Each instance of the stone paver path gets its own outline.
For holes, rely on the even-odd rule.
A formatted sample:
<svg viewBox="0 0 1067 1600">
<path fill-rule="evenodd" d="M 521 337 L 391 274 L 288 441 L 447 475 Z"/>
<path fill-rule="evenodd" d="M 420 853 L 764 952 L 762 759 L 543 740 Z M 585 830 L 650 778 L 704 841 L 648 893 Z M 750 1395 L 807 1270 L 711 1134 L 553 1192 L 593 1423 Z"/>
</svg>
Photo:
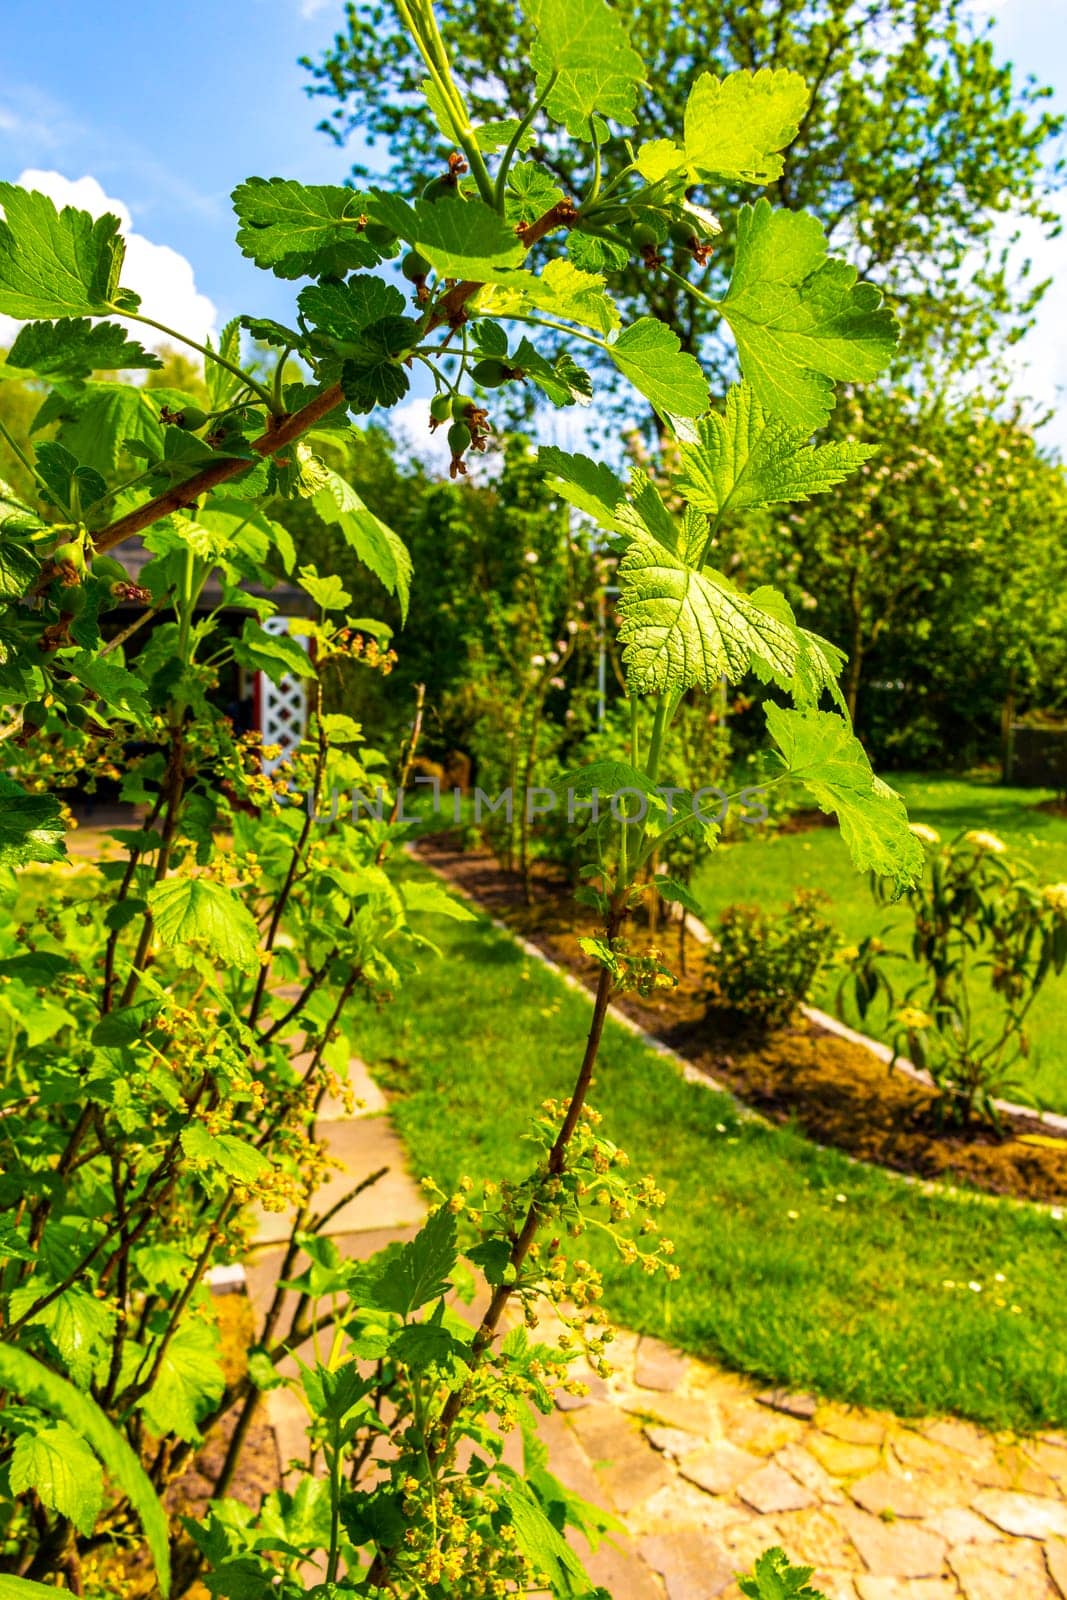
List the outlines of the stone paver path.
<svg viewBox="0 0 1067 1600">
<path fill-rule="evenodd" d="M 607 1382 L 589 1373 L 586 1397 L 560 1396 L 558 1409 L 541 1427 L 554 1470 L 571 1489 L 618 1513 L 628 1534 L 587 1560 L 591 1575 L 622 1600 L 742 1600 L 734 1577 L 773 1544 L 816 1569 L 814 1581 L 830 1600 L 1067 1600 L 1067 1435 L 1014 1441 L 952 1418 L 916 1423 L 781 1391 L 769 1391 L 704 1361 L 687 1358 L 658 1341 L 619 1330 L 610 1353 L 617 1373 Z M 388 1166 L 386 1177 L 337 1213 L 326 1229 L 344 1253 L 363 1257 L 393 1239 L 411 1237 L 425 1211 L 424 1199 L 411 1178 L 383 1096 L 361 1063 L 353 1063 L 352 1081 L 362 1106 L 354 1117 L 335 1105 L 324 1108 L 318 1132 L 340 1166 L 318 1198 L 321 1212 L 371 1171 Z M 278 1275 L 285 1219 L 264 1215 L 247 1275 L 249 1292 L 259 1311 L 270 1301 Z M 282 1389 L 267 1396 L 282 1465 L 303 1452 L 304 1413 L 297 1399 Z"/>
</svg>

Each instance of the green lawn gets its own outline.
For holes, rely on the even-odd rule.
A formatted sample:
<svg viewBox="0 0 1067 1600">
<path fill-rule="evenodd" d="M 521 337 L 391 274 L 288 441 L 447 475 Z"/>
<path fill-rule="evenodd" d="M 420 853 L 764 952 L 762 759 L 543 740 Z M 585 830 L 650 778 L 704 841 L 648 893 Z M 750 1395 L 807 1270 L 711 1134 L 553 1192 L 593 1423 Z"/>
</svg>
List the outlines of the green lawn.
<svg viewBox="0 0 1067 1600">
<path fill-rule="evenodd" d="M 630 1152 L 636 1173 L 653 1172 L 669 1197 L 663 1230 L 675 1240 L 682 1278 L 672 1286 L 620 1266 L 606 1241 L 584 1237 L 580 1246 L 605 1272 L 609 1309 L 620 1322 L 771 1381 L 908 1414 L 955 1412 L 993 1425 L 1062 1426 L 1067 1420 L 1067 1284 L 1053 1263 L 1063 1260 L 1064 1223 L 1042 1212 L 980 1197 L 931 1195 L 893 1175 L 856 1165 L 786 1129 L 739 1121 L 729 1099 L 685 1082 L 678 1071 L 615 1024 L 609 1024 L 594 1102 L 605 1115 L 604 1132 Z M 563 1093 L 573 1077 L 588 1019 L 588 1002 L 486 921 L 459 924 L 436 921 L 428 931 L 443 951 L 384 1009 L 367 1008 L 354 1016 L 355 1044 L 396 1097 L 396 1119 L 416 1170 L 450 1188 L 461 1174 L 517 1175 L 529 1157 L 520 1139 L 529 1116 L 546 1095 Z"/>
<path fill-rule="evenodd" d="M 791 835 L 764 833 L 755 828 L 744 842 L 722 846 L 699 866 L 693 889 L 710 922 L 730 902 L 746 901 L 767 906 L 786 903 L 795 887 L 819 888 L 831 898 L 833 919 L 848 943 L 887 927 L 908 930 L 907 909 L 879 907 L 873 899 L 866 876 L 854 871 L 835 827 Z M 1044 882 L 1067 882 L 1067 818 L 1054 817 L 1033 808 L 1051 793 L 956 779 L 893 777 L 894 786 L 904 794 L 912 819 L 934 826 L 946 840 L 963 830 L 978 828 L 995 831 L 1017 854 L 1028 859 Z M 1027 1080 L 1041 1105 L 1067 1112 L 1067 1033 L 1062 1024 L 1067 1001 L 1067 974 L 1049 980 L 1030 1015 L 1034 1067 Z M 890 1041 L 887 1012 L 884 1006 L 863 1023 L 864 1030 Z M 893 982 L 903 987 L 919 974 L 911 961 L 892 963 Z M 829 982 L 816 1002 L 832 1012 L 836 978 Z M 904 949 L 908 940 L 899 936 L 891 942 Z"/>
</svg>

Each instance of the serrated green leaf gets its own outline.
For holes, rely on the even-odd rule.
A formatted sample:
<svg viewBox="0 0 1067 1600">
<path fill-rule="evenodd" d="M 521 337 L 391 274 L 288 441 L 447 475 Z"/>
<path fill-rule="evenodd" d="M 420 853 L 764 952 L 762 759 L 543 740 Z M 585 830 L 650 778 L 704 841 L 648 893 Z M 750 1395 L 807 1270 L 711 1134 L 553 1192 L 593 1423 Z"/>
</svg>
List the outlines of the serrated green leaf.
<svg viewBox="0 0 1067 1600">
<path fill-rule="evenodd" d="M 632 521 L 619 511 L 626 505 L 625 487 L 606 465 L 579 453 L 569 453 L 552 446 L 542 446 L 538 452 L 538 459 L 547 483 L 578 509 L 593 517 L 605 530 L 632 533 Z"/>
<path fill-rule="evenodd" d="M 790 677 L 780 677 L 769 671 L 760 674 L 765 681 L 774 681 L 789 694 L 800 709 L 816 708 L 824 692 L 828 692 L 846 716 L 847 706 L 839 679 L 848 657 L 838 647 L 814 633 L 798 626 L 792 609 L 783 595 L 769 586 L 760 586 L 749 597 L 754 605 L 779 618 L 794 630 L 797 648 L 796 662 Z"/>
<path fill-rule="evenodd" d="M 66 830 L 58 801 L 50 794 L 30 795 L 5 774 L 0 773 L 0 866 L 18 866 L 33 862 L 59 861 L 66 855 L 65 840 Z"/>
<path fill-rule="evenodd" d="M 723 575 L 708 568 L 698 572 L 659 542 L 644 534 L 633 541 L 619 567 L 621 625 L 619 636 L 628 683 L 633 692 L 644 694 L 669 689 L 680 692 L 697 684 L 710 691 L 723 676 L 737 683 L 756 665 L 776 679 L 793 677 L 797 654 L 796 631 L 754 603 Z"/>
<path fill-rule="evenodd" d="M 520 304 L 548 310 L 558 319 L 574 322 L 607 336 L 619 328 L 621 320 L 618 308 L 606 292 L 604 278 L 601 274 L 585 272 L 569 260 L 555 259 L 547 262 L 540 276 L 522 274 Z"/>
<path fill-rule="evenodd" d="M 784 1551 L 778 1546 L 763 1552 L 757 1560 L 752 1574 L 738 1578 L 738 1585 L 746 1600 L 825 1600 L 825 1596 L 809 1584 L 813 1569 L 807 1566 L 793 1566 Z"/>
<path fill-rule="evenodd" d="M 149 721 L 152 713 L 148 701 L 144 682 L 124 667 L 87 651 L 83 651 L 76 655 L 64 658 L 64 666 L 83 684 L 97 695 L 102 703 L 101 711 L 145 723 Z"/>
<path fill-rule="evenodd" d="M 88 1387 L 97 1361 L 106 1348 L 115 1327 L 116 1314 L 112 1306 L 80 1288 L 72 1287 L 64 1291 L 33 1314 L 27 1326 L 43 1328 L 74 1381 L 82 1388 Z M 11 1319 L 16 1320 L 25 1314 L 42 1293 L 41 1280 L 36 1280 L 12 1292 L 9 1303 Z"/>
<path fill-rule="evenodd" d="M 50 1427 L 20 1434 L 15 1441 L 9 1470 L 11 1491 L 16 1495 L 33 1489 L 45 1506 L 68 1518 L 77 1530 L 86 1536 L 92 1533 L 103 1502 L 103 1478 L 99 1462 L 81 1437 L 66 1422 L 60 1421 Z"/>
<path fill-rule="evenodd" d="M 107 484 L 94 466 L 81 464 L 74 454 L 58 442 L 51 441 L 36 446 L 35 467 L 55 506 L 75 517 L 106 494 Z"/>
<path fill-rule="evenodd" d="M 321 577 L 313 566 L 305 566 L 300 569 L 299 576 L 300 585 L 323 611 L 342 610 L 351 603 L 352 596 L 345 590 L 340 578 L 334 573 Z"/>
<path fill-rule="evenodd" d="M 771 503 L 802 500 L 837 485 L 876 453 L 876 446 L 844 441 L 815 446 L 806 444 L 807 433 L 768 415 L 748 383 L 733 386 L 727 393 L 724 413 L 714 411 L 696 424 L 694 439 L 680 441 L 681 476 L 677 486 L 690 504 L 712 516 Z"/>
<path fill-rule="evenodd" d="M 232 1134 L 212 1134 L 203 1123 L 192 1123 L 184 1129 L 181 1135 L 181 1146 L 188 1157 L 211 1168 L 220 1170 L 242 1184 L 253 1184 L 270 1169 L 270 1161 L 252 1144 Z"/>
<path fill-rule="evenodd" d="M 312 326 L 341 341 L 355 339 L 370 325 L 386 317 L 402 316 L 406 305 L 404 296 L 397 286 L 376 278 L 361 275 L 353 277 L 343 284 L 329 283 L 309 286 L 301 291 L 298 297 L 298 305 L 303 316 Z"/>
<path fill-rule="evenodd" d="M 258 968 L 258 932 L 252 914 L 234 891 L 206 877 L 173 877 L 156 884 L 147 894 L 157 937 L 164 946 L 197 945 L 224 964 L 248 973 Z"/>
<path fill-rule="evenodd" d="M 568 351 L 561 351 L 551 360 L 541 354 L 528 339 L 522 338 L 514 354 L 514 364 L 520 368 L 524 377 L 535 384 L 552 404 L 561 407 L 576 403 L 587 404 L 593 392 L 592 380 L 587 372 L 576 364 Z"/>
<path fill-rule="evenodd" d="M 707 71 L 692 86 L 685 110 L 685 155 L 693 174 L 764 185 L 781 176 L 785 164 L 780 153 L 795 137 L 810 97 L 805 80 L 794 71 L 766 68 L 755 73 L 738 71 L 721 80 Z"/>
<path fill-rule="evenodd" d="M 243 253 L 281 278 L 340 276 L 357 269 L 376 266 L 383 257 L 362 234 L 366 196 L 341 186 L 329 185 L 306 186 L 289 179 L 250 178 L 233 191 L 232 200 L 241 225 L 236 238 Z"/>
<path fill-rule="evenodd" d="M 298 641 L 289 635 L 268 633 L 255 619 L 247 618 L 243 624 L 241 637 L 233 646 L 234 659 L 245 668 L 264 672 L 276 683 L 286 676 L 305 678 L 310 677 L 311 669 L 307 654 Z"/>
<path fill-rule="evenodd" d="M 31 550 L 17 540 L 0 535 L 0 599 L 20 598 L 33 586 L 41 569 L 41 563 Z"/>
<path fill-rule="evenodd" d="M 508 172 L 508 182 L 505 198 L 505 216 L 512 225 L 534 222 L 563 199 L 563 192 L 549 171 L 537 161 L 514 162 Z"/>
<path fill-rule="evenodd" d="M 126 247 L 119 231 L 119 220 L 110 213 L 94 220 L 88 213 L 68 206 L 59 211 L 50 197 L 6 183 L 0 183 L 0 203 L 6 220 L 0 223 L 0 312 L 23 321 L 60 317 L 100 316 L 112 310 Z"/>
<path fill-rule="evenodd" d="M 376 190 L 367 200 L 367 218 L 386 227 L 427 258 L 442 277 L 488 282 L 506 281 L 507 270 L 519 265 L 526 251 L 513 226 L 480 199 L 454 200 L 438 203 L 418 199 L 412 206 L 399 196 Z"/>
<path fill-rule="evenodd" d="M 349 408 L 358 414 L 370 413 L 376 406 L 389 407 L 396 404 L 409 390 L 409 378 L 404 362 L 417 335 L 415 322 L 407 317 L 388 316 L 366 328 L 346 344 L 346 357 L 341 368 L 341 385 Z"/>
<path fill-rule="evenodd" d="M 162 367 L 161 358 L 129 339 L 124 329 L 112 322 L 92 323 L 85 319 L 66 318 L 58 320 L 31 323 L 20 330 L 7 356 L 7 366 L 31 371 L 43 377 L 75 379 L 85 378 L 95 371 Z"/>
<path fill-rule="evenodd" d="M 0 1344 L 0 1385 L 10 1393 L 64 1419 L 89 1442 L 116 1484 L 122 1489 L 142 1523 L 163 1600 L 170 1594 L 169 1531 L 167 1517 L 138 1458 L 96 1402 L 23 1350 L 8 1344 Z M 21 1600 L 20 1592 L 12 1590 L 12 1600 Z"/>
<path fill-rule="evenodd" d="M 899 891 L 917 880 L 925 865 L 921 843 L 909 829 L 904 800 L 873 773 L 863 748 L 845 720 L 835 712 L 793 711 L 769 703 L 766 708 L 767 725 L 788 774 L 803 784 L 822 811 L 838 815 L 842 837 L 858 870 L 871 870 L 891 880 Z"/>
<path fill-rule="evenodd" d="M 563 124 L 574 138 L 590 140 L 590 119 L 595 112 L 624 123 L 631 121 L 638 85 L 644 79 L 644 62 L 632 48 L 621 17 L 602 0 L 530 0 L 524 10 L 539 33 L 530 57 L 537 74 L 538 93 L 544 91 L 552 74 L 558 78 L 546 101 L 547 114 Z"/>
<path fill-rule="evenodd" d="M 682 905 L 685 910 L 699 917 L 703 916 L 704 908 L 686 885 L 667 875 L 658 874 L 652 879 L 657 891 L 662 899 Z"/>
<path fill-rule="evenodd" d="M 737 340 L 742 372 L 762 405 L 787 425 L 808 433 L 824 424 L 832 409 L 834 381 L 867 381 L 877 376 L 891 361 L 897 340 L 897 324 L 874 285 L 858 283 L 856 270 L 841 259 L 829 258 L 823 226 L 812 214 L 773 209 L 765 198 L 740 209 L 734 269 L 729 288 L 719 306 Z"/>
<path fill-rule="evenodd" d="M 385 1251 L 358 1266 L 350 1279 L 349 1292 L 352 1303 L 362 1308 L 390 1311 L 406 1317 L 423 1305 L 444 1295 L 450 1286 L 449 1278 L 457 1259 L 455 1218 L 446 1206 L 433 1212 L 414 1239 L 398 1247 Z"/>
<path fill-rule="evenodd" d="M 694 357 L 682 351 L 678 337 L 667 325 L 651 317 L 642 317 L 623 331 L 606 349 L 618 368 L 660 414 L 682 417 L 698 417 L 708 409 L 709 397 L 707 381 L 699 364 Z"/>
<path fill-rule="evenodd" d="M 314 496 L 312 504 L 323 521 L 339 527 L 346 541 L 364 563 L 398 600 L 402 616 L 406 618 L 412 569 L 410 556 L 399 537 L 371 512 L 353 488 L 338 474 L 330 471 L 327 485 Z"/>
<path fill-rule="evenodd" d="M 199 1420 L 208 1413 L 225 1390 L 225 1380 L 218 1356 L 218 1339 L 216 1327 L 202 1320 L 187 1317 L 167 1346 L 156 1380 L 139 1407 L 151 1432 L 158 1437 L 173 1435 L 192 1444 L 200 1441 Z"/>
<path fill-rule="evenodd" d="M 414 881 L 404 885 L 401 891 L 407 912 L 422 913 L 445 916 L 458 921 L 476 920 L 476 913 L 464 902 L 446 893 L 440 885 L 427 881 Z"/>
<path fill-rule="evenodd" d="M 589 1596 L 591 1588 L 590 1581 L 578 1557 L 537 1500 L 531 1488 L 517 1479 L 511 1483 L 507 1503 L 518 1547 L 537 1569 L 548 1576 L 552 1593 L 561 1596 Z"/>
</svg>

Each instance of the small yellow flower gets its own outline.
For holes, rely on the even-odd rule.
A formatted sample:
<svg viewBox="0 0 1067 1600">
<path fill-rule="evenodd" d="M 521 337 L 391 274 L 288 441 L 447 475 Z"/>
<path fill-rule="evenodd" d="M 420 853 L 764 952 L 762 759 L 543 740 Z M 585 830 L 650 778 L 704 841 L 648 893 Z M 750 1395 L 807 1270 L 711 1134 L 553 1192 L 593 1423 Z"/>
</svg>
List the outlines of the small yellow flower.
<svg viewBox="0 0 1067 1600">
<path fill-rule="evenodd" d="M 1042 890 L 1042 897 L 1046 905 L 1058 912 L 1067 913 L 1067 883 L 1062 882 L 1045 886 Z"/>
<path fill-rule="evenodd" d="M 1007 847 L 1003 840 L 991 832 L 982 830 L 971 830 L 965 836 L 965 841 L 971 844 L 975 849 L 987 851 L 995 854 L 1004 853 Z"/>
<path fill-rule="evenodd" d="M 933 1026 L 933 1019 L 919 1007 L 905 1006 L 898 1011 L 896 1019 L 901 1026 L 912 1031 L 923 1029 Z"/>
<path fill-rule="evenodd" d="M 933 827 L 913 821 L 909 826 L 911 833 L 925 844 L 934 845 L 941 843 L 941 836 Z"/>
</svg>

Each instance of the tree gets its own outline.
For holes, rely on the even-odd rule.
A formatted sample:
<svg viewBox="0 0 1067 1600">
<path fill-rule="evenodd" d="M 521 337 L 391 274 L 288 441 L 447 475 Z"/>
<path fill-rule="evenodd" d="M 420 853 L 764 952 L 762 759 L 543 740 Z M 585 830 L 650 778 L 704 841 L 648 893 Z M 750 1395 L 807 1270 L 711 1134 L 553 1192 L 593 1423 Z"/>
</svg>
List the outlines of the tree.
<svg viewBox="0 0 1067 1600">
<path fill-rule="evenodd" d="M 1004 230 L 1017 219 L 1032 218 L 1051 231 L 1058 223 L 1047 196 L 1062 167 L 1049 153 L 1062 121 L 1042 104 L 1050 92 L 996 59 L 994 29 L 971 20 L 968 0 L 770 0 L 752 6 L 724 0 L 669 4 L 664 0 L 625 0 L 617 8 L 646 64 L 636 124 L 677 141 L 683 137 L 687 88 L 695 72 L 793 68 L 813 89 L 785 167 L 768 189 L 776 203 L 820 216 L 835 252 L 845 255 L 895 303 L 908 302 L 901 355 L 971 365 L 1026 328 L 1043 288 L 1003 242 Z M 390 177 L 407 183 L 440 170 L 448 151 L 418 91 L 426 70 L 390 6 L 371 0 L 348 6 L 347 28 L 317 62 L 303 61 L 315 80 L 311 92 L 339 102 L 321 126 L 341 142 L 353 132 L 387 149 Z M 480 0 L 449 11 L 442 31 L 462 62 L 476 121 L 524 116 L 534 95 L 533 27 L 508 0 Z M 663 271 L 650 271 L 634 250 L 615 254 L 615 290 L 633 313 L 648 311 L 675 327 L 689 351 L 704 345 L 718 321 Z M 599 157 L 590 142 L 535 137 L 528 154 L 550 169 L 565 194 L 579 198 L 589 190 L 598 158 L 615 170 L 626 160 L 622 138 L 604 126 Z M 721 217 L 724 231 L 699 282 L 715 294 L 734 265 L 738 201 L 752 186 L 722 178 L 703 185 L 701 198 Z M 735 370 L 728 344 L 713 339 L 706 351 L 720 383 Z"/>
</svg>

